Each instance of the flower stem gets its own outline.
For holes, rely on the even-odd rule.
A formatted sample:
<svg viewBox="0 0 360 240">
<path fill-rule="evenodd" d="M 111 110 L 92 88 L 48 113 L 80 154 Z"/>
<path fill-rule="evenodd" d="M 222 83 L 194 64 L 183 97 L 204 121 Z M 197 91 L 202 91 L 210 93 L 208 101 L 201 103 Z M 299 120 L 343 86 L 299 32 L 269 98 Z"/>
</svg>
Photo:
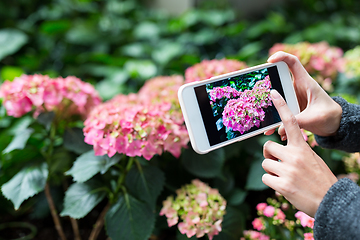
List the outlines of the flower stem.
<svg viewBox="0 0 360 240">
<path fill-rule="evenodd" d="M 55 205 L 53 201 L 53 199 L 50 193 L 50 188 L 48 182 L 47 182 L 45 186 L 45 193 L 49 206 L 50 210 L 55 226 L 56 229 L 61 239 L 62 240 L 66 240 L 66 237 L 61 224 Z"/>
<path fill-rule="evenodd" d="M 81 240 L 81 238 L 78 224 L 77 220 L 71 217 L 69 217 L 72 227 L 74 234 L 74 240 Z M 66 180 L 65 178 L 62 182 L 63 187 L 64 191 L 67 191 L 68 187 L 68 185 Z"/>
<path fill-rule="evenodd" d="M 122 172 L 118 180 L 117 187 L 115 193 L 115 194 L 119 191 L 125 180 L 125 178 L 127 174 L 130 170 L 134 162 L 134 158 L 132 157 L 130 157 L 125 169 Z"/>
<path fill-rule="evenodd" d="M 104 224 L 105 217 L 111 205 L 110 202 L 104 207 L 104 208 L 100 214 L 97 220 L 91 233 L 89 237 L 89 240 L 93 240 L 97 239 L 98 236 Z"/>
<path fill-rule="evenodd" d="M 72 227 L 74 234 L 74 240 L 81 240 L 81 236 L 80 235 L 78 223 L 76 219 L 70 217 L 70 219 Z"/>
</svg>

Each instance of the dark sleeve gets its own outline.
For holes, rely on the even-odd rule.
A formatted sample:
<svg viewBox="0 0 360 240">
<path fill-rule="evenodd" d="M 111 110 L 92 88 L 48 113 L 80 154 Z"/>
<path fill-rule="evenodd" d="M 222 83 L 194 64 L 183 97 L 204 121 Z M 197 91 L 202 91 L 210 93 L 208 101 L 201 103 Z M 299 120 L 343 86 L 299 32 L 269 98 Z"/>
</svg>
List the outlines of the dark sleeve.
<svg viewBox="0 0 360 240">
<path fill-rule="evenodd" d="M 360 187 L 350 180 L 351 179 L 344 178 L 335 183 L 329 190 L 322 201 L 315 215 L 314 232 L 314 238 L 317 240 L 342 240 L 359 239 L 360 233 Z"/>
<path fill-rule="evenodd" d="M 360 106 L 358 105 L 348 103 L 347 101 L 340 97 L 332 97 L 342 108 L 342 115 L 339 130 L 335 136 L 323 137 L 316 135 L 315 136 L 316 141 L 321 147 L 333 149 L 337 149 L 349 152 L 356 152 L 360 151 Z"/>
</svg>

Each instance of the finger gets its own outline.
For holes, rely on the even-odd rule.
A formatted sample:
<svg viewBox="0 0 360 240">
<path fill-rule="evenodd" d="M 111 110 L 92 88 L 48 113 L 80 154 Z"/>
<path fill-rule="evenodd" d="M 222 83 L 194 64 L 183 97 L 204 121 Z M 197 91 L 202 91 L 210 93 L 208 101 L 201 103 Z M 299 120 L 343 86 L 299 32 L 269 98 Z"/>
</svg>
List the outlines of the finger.
<svg viewBox="0 0 360 240">
<path fill-rule="evenodd" d="M 264 159 L 262 163 L 262 166 L 265 171 L 270 174 L 276 176 L 281 176 L 283 166 L 280 162 L 270 159 Z"/>
<path fill-rule="evenodd" d="M 279 114 L 285 129 L 285 132 L 288 140 L 288 144 L 297 144 L 303 141 L 304 141 L 298 124 L 295 117 L 280 94 L 275 90 L 271 90 L 270 94 L 273 102 Z"/>
<path fill-rule="evenodd" d="M 269 57 L 268 62 L 271 63 L 282 61 L 283 61 L 287 64 L 295 79 L 299 80 L 300 79 L 304 77 L 309 77 L 309 75 L 308 73 L 303 66 L 300 61 L 297 57 L 291 54 L 281 51 L 279 51 Z"/>
<path fill-rule="evenodd" d="M 284 146 L 281 145 L 272 141 L 268 141 L 264 144 L 263 149 L 263 154 L 264 158 L 275 160 L 277 161 L 278 159 L 282 160 L 283 156 L 282 157 L 281 153 L 285 152 Z"/>
<path fill-rule="evenodd" d="M 272 135 L 275 131 L 275 129 L 270 129 L 272 130 L 265 131 L 264 134 L 267 135 Z"/>
<path fill-rule="evenodd" d="M 287 138 L 284 126 L 282 123 L 278 129 L 278 134 L 279 134 L 282 141 L 285 141 Z"/>
<path fill-rule="evenodd" d="M 272 174 L 265 173 L 262 177 L 262 182 L 266 185 L 283 195 L 284 194 L 280 191 L 281 182 L 282 184 L 282 179 L 279 177 L 271 175 Z"/>
</svg>

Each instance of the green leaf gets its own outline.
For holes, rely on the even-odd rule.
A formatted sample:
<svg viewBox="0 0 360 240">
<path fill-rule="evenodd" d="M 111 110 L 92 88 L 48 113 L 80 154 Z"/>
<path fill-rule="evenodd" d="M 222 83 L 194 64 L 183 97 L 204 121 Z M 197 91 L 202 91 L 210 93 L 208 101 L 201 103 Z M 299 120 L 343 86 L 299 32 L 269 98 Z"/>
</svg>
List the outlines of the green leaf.
<svg viewBox="0 0 360 240">
<path fill-rule="evenodd" d="M 220 148 L 209 153 L 201 155 L 198 154 L 191 149 L 187 149 L 181 156 L 182 163 L 187 171 L 199 177 L 210 178 L 222 175 L 221 174 L 223 165 L 225 161 L 225 154 L 224 149 Z"/>
<path fill-rule="evenodd" d="M 32 117 L 28 116 L 24 116 L 17 120 L 15 122 L 8 130 L 9 134 L 11 135 L 15 135 L 19 133 L 20 133 L 26 129 L 31 125 L 34 120 Z"/>
<path fill-rule="evenodd" d="M 42 32 L 50 35 L 54 35 L 64 33 L 71 27 L 71 22 L 68 18 L 67 20 L 59 20 L 43 22 L 40 27 L 41 31 Z"/>
<path fill-rule="evenodd" d="M 261 153 L 256 153 L 254 156 L 258 158 L 252 162 L 250 168 L 245 188 L 248 190 L 263 190 L 268 188 L 262 181 L 262 177 L 264 173 L 265 175 L 265 171 L 262 167 L 262 163 L 263 159 Z"/>
<path fill-rule="evenodd" d="M 82 218 L 88 214 L 95 206 L 105 198 L 106 192 L 99 183 L 91 180 L 84 183 L 75 183 L 71 185 L 65 194 L 64 203 L 64 208 L 60 215 L 63 216 L 69 216 L 76 219 Z"/>
<path fill-rule="evenodd" d="M 244 202 L 245 199 L 247 195 L 247 192 L 243 190 L 237 188 L 233 190 L 227 198 L 227 200 L 228 204 L 233 206 L 237 206 Z"/>
<path fill-rule="evenodd" d="M 99 94 L 102 99 L 107 100 L 108 100 L 119 94 L 124 92 L 124 85 L 118 84 L 108 79 L 105 79 L 101 81 L 96 83 L 95 88 Z"/>
<path fill-rule="evenodd" d="M 46 182 L 48 175 L 48 171 L 47 166 L 44 162 L 41 166 L 33 166 L 24 168 L 18 173 L 10 180 L 4 184 L 1 189 L 4 196 L 8 199 L 12 201 L 16 210 L 20 207 L 21 203 L 25 200 L 44 190 Z"/>
<path fill-rule="evenodd" d="M 184 53 L 184 46 L 178 43 L 174 42 L 169 42 L 171 43 L 161 43 L 158 48 L 155 49 L 152 54 L 153 59 L 157 62 L 163 65 L 167 64 L 169 62 L 174 58 Z"/>
<path fill-rule="evenodd" d="M 44 126 L 45 126 L 46 129 L 49 130 L 51 126 L 53 120 L 55 116 L 55 112 L 51 111 L 52 112 L 44 112 L 40 113 L 38 117 L 37 116 L 37 121 Z"/>
<path fill-rule="evenodd" d="M 74 163 L 73 167 L 64 174 L 71 175 L 75 182 L 85 182 L 98 173 L 104 174 L 110 167 L 117 163 L 120 159 L 120 155 L 115 155 L 110 159 L 107 155 L 103 156 L 96 156 L 93 150 L 85 153 L 78 157 Z"/>
<path fill-rule="evenodd" d="M 28 39 L 27 35 L 23 32 L 16 29 L 2 29 L 4 30 L 0 30 L 0 60 L 1 60 L 7 56 L 12 54 L 18 51 L 21 47 L 27 43 Z"/>
<path fill-rule="evenodd" d="M 1 70 L 1 79 L 4 80 L 8 80 L 12 81 L 15 77 L 19 77 L 24 73 L 23 69 L 19 67 L 9 66 L 4 66 Z"/>
<path fill-rule="evenodd" d="M 130 76 L 134 78 L 139 77 L 143 79 L 147 79 L 152 77 L 156 75 L 157 71 L 157 67 L 156 66 L 152 61 L 148 60 L 130 60 L 125 63 L 124 67 L 129 74 Z"/>
<path fill-rule="evenodd" d="M 27 142 L 34 130 L 30 128 L 28 128 L 20 132 L 18 132 L 14 137 L 8 146 L 4 149 L 2 153 L 5 154 L 10 152 L 16 149 L 24 149 L 24 146 L 25 148 Z"/>
<path fill-rule="evenodd" d="M 118 200 L 109 210 L 105 217 L 106 229 L 108 236 L 112 239 L 140 240 L 149 239 L 150 236 L 154 227 L 155 219 L 155 215 L 151 207 L 147 204 L 138 200 L 129 194 L 121 195 Z"/>
<path fill-rule="evenodd" d="M 130 193 L 139 199 L 150 204 L 150 205 L 154 210 L 156 200 L 163 188 L 165 181 L 165 177 L 163 172 L 157 167 L 149 165 L 150 166 L 142 166 L 141 169 L 135 167 L 130 170 L 126 177 L 126 186 Z"/>
<path fill-rule="evenodd" d="M 74 127 L 76 128 L 67 128 L 64 133 L 63 139 L 64 143 L 64 147 L 68 150 L 72 151 L 78 154 L 82 154 L 91 150 L 92 146 L 85 143 L 84 140 L 84 135 L 82 129 L 78 128 Z"/>
<path fill-rule="evenodd" d="M 157 24 L 150 22 L 141 22 L 135 27 L 134 32 L 135 37 L 139 39 L 148 39 L 150 38 L 155 39 L 159 37 L 160 31 L 159 27 Z"/>
</svg>

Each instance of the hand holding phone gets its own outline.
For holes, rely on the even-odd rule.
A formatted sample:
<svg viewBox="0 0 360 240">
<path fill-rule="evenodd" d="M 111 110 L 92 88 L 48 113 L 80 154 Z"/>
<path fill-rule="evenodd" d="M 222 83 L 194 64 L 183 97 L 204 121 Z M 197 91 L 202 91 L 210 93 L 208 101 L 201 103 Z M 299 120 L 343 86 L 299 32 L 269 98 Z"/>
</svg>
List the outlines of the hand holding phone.
<svg viewBox="0 0 360 240">
<path fill-rule="evenodd" d="M 268 130 L 279 126 L 281 121 L 280 117 L 272 103 L 270 96 L 270 89 L 276 89 L 286 100 L 288 105 L 294 114 L 299 113 L 299 109 L 289 70 L 287 66 L 284 62 L 276 62 L 278 63 L 265 64 L 211 78 L 207 80 L 185 84 L 179 90 L 178 94 L 185 121 L 189 134 L 191 143 L 194 149 L 198 153 L 203 154 L 234 142 L 240 141 Z"/>
</svg>

